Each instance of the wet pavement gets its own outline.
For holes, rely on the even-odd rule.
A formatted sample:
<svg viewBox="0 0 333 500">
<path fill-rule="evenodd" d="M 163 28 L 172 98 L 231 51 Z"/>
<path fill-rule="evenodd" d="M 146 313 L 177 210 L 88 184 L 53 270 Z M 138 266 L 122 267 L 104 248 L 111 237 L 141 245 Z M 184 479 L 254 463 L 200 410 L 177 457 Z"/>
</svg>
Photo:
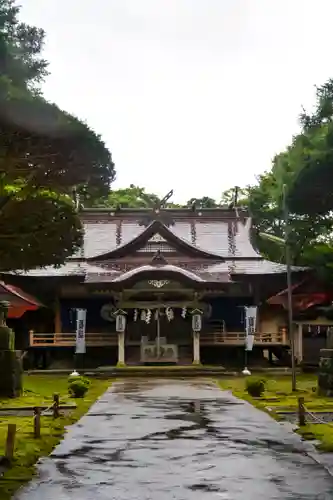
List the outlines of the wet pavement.
<svg viewBox="0 0 333 500">
<path fill-rule="evenodd" d="M 220 390 L 212 383 L 202 380 L 135 380 L 118 381 L 92 408 L 89 413 L 70 429 L 65 439 L 49 458 L 45 459 L 39 466 L 39 476 L 15 498 L 22 500 L 202 500 L 208 499 L 239 500 L 333 500 L 333 479 L 324 468 L 309 457 L 300 438 L 248 404 Z"/>
</svg>

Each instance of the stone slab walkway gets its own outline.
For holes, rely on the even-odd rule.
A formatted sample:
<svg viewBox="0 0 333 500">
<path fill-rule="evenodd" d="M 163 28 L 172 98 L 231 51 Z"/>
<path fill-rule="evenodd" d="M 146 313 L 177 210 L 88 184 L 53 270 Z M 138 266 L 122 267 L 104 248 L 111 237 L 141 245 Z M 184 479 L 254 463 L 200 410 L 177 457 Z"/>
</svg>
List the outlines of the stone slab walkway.
<svg viewBox="0 0 333 500">
<path fill-rule="evenodd" d="M 208 499 L 242 500 L 333 500 L 333 480 L 326 470 L 311 459 L 299 437 L 248 404 L 219 389 L 211 382 L 204 380 L 167 380 L 125 379 L 114 384 L 80 421 L 70 429 L 67 435 L 51 456 L 39 465 L 40 476 L 16 496 L 20 500 L 202 500 Z"/>
</svg>

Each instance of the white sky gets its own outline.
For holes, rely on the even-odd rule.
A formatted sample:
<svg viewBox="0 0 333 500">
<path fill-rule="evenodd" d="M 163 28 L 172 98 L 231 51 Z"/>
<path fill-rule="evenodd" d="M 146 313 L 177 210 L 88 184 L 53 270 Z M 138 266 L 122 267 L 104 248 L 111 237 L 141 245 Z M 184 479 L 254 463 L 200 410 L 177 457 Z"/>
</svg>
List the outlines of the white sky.
<svg viewBox="0 0 333 500">
<path fill-rule="evenodd" d="M 45 97 L 84 120 L 101 135 L 112 151 L 117 170 L 117 180 L 113 187 L 124 187 L 132 183 L 145 186 L 149 190 L 164 196 L 172 187 L 175 192 L 174 201 L 184 201 L 191 197 L 206 195 L 219 198 L 223 189 L 252 182 L 257 174 L 269 168 L 272 156 L 284 148 L 298 128 L 297 119 L 303 105 L 310 106 L 314 97 L 314 86 L 333 76 L 332 34 L 333 0 L 28 0 L 22 0 L 21 20 L 44 28 L 48 36 L 44 54 L 50 65 L 51 74 L 44 86 Z"/>
</svg>

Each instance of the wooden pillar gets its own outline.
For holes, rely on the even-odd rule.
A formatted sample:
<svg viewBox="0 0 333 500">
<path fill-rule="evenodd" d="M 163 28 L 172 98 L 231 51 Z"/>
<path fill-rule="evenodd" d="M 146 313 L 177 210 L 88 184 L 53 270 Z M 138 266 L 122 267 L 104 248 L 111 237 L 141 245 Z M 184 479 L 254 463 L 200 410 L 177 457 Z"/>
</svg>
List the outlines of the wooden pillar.
<svg viewBox="0 0 333 500">
<path fill-rule="evenodd" d="M 62 332 L 61 315 L 61 311 L 59 298 L 57 296 L 55 303 L 55 318 L 54 325 L 55 333 L 58 334 Z"/>
<path fill-rule="evenodd" d="M 117 366 L 120 367 L 125 365 L 125 332 L 119 332 L 118 335 L 118 361 Z"/>
<path fill-rule="evenodd" d="M 193 364 L 199 365 L 201 363 L 200 356 L 200 332 L 193 332 Z"/>
<path fill-rule="evenodd" d="M 117 367 L 120 367 L 125 366 L 125 342 L 126 320 L 126 312 L 120 309 L 118 309 L 115 314 L 116 314 L 116 329 L 118 336 L 118 358 Z"/>
<path fill-rule="evenodd" d="M 303 327 L 302 323 L 300 323 L 298 324 L 297 347 L 297 359 L 298 363 L 301 363 L 303 359 Z"/>
</svg>

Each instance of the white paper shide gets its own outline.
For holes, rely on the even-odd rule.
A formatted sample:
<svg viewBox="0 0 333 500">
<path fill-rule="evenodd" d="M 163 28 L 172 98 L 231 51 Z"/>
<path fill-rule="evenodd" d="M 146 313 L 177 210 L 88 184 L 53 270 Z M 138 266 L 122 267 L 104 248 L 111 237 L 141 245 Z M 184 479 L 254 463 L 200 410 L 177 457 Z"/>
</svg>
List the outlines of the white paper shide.
<svg viewBox="0 0 333 500">
<path fill-rule="evenodd" d="M 86 351 L 85 335 L 86 331 L 86 309 L 77 309 L 76 312 L 77 312 L 76 329 L 76 354 L 84 354 Z"/>
</svg>

